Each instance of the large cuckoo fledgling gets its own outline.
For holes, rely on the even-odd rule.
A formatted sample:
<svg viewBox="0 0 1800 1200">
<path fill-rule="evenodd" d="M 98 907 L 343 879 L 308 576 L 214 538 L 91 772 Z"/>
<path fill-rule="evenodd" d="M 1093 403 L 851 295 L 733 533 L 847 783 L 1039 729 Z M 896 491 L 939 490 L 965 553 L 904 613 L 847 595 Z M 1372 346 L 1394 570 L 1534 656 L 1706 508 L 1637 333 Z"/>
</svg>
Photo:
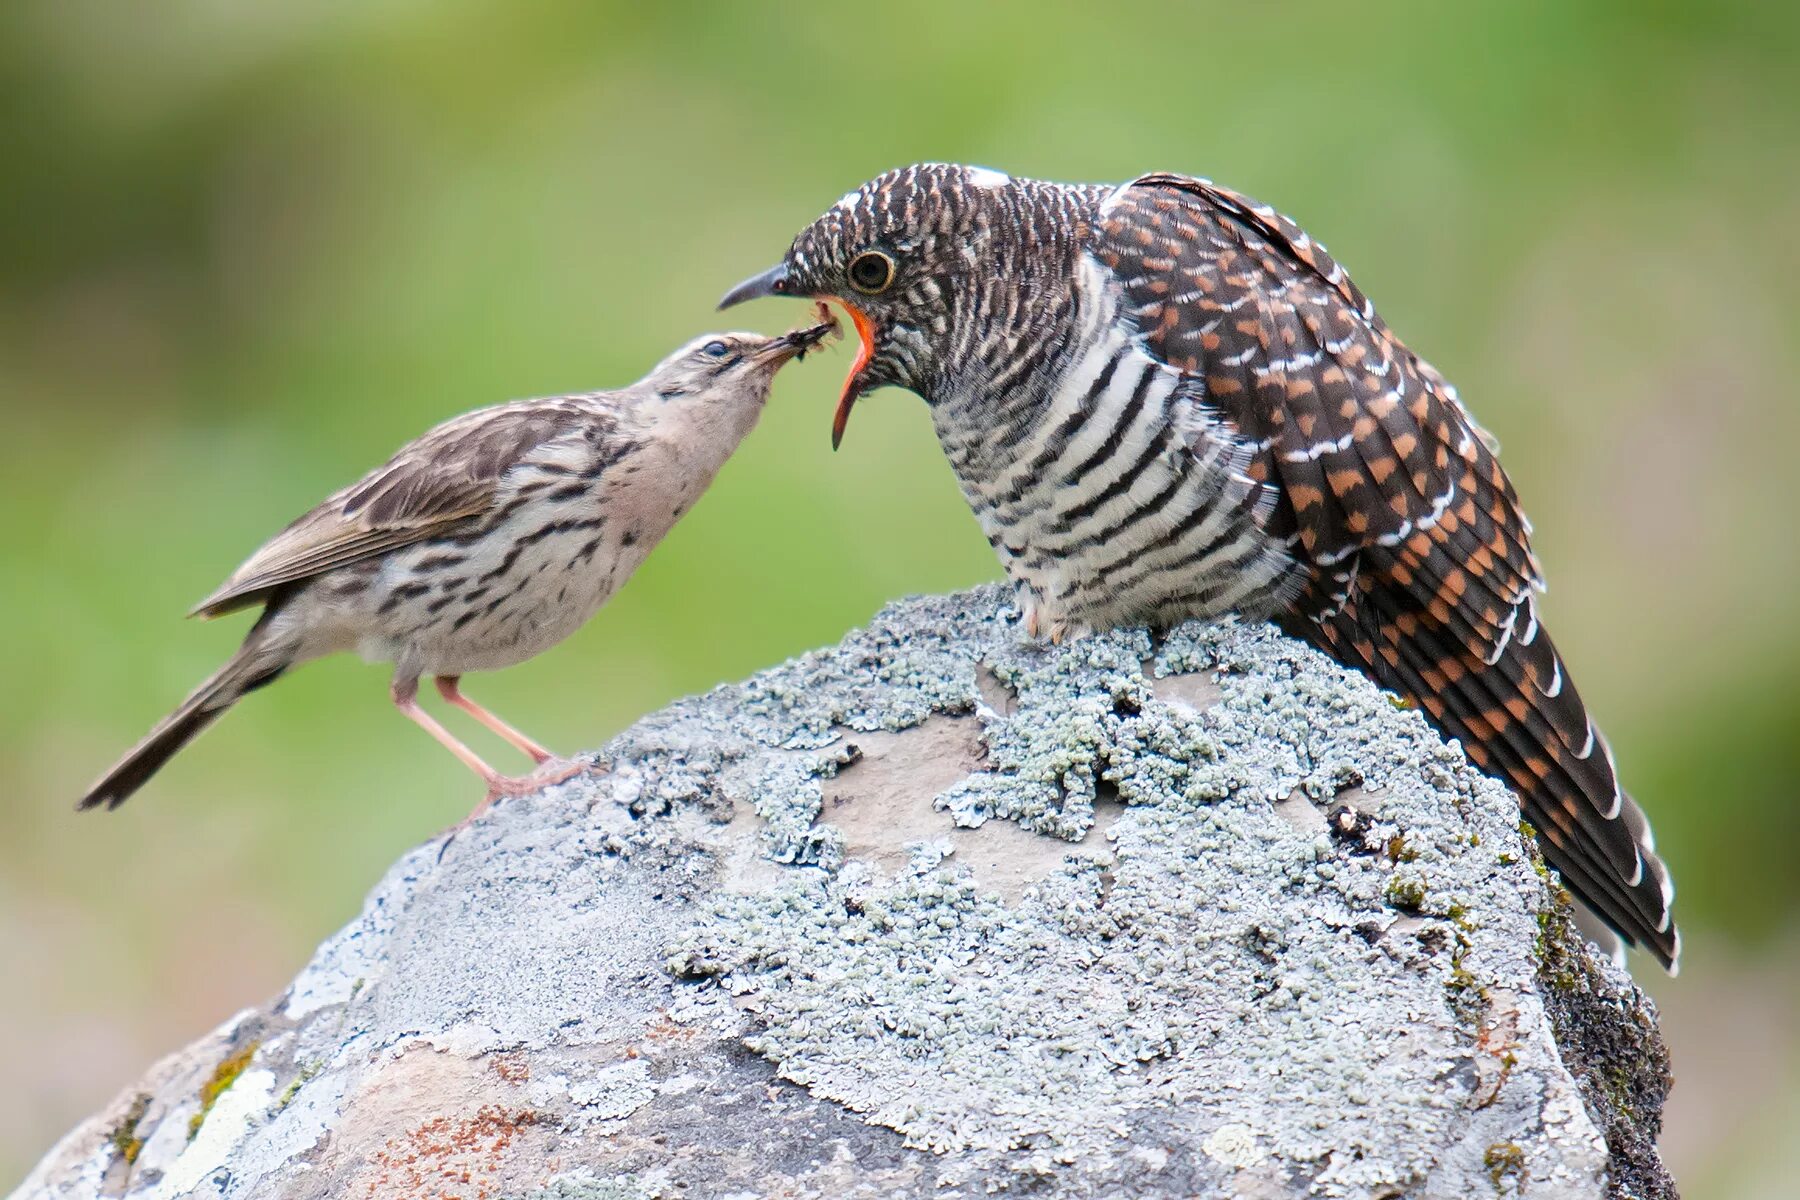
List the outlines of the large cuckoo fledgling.
<svg viewBox="0 0 1800 1200">
<path fill-rule="evenodd" d="M 388 463 L 331 497 L 275 536 L 193 611 L 209 618 L 260 604 L 263 611 L 236 654 L 89 789 L 80 807 L 121 805 L 167 761 L 244 695 L 307 660 L 344 650 L 393 664 L 393 702 L 483 779 L 489 792 L 473 818 L 497 796 L 528 793 L 575 770 L 460 693 L 461 674 L 515 665 L 560 642 L 584 624 L 628 578 L 701 494 L 758 420 L 779 367 L 816 345 L 836 325 L 822 324 L 781 337 L 739 333 L 702 336 L 670 355 L 642 380 L 624 389 L 521 401 L 471 412 L 441 424 L 398 451 Z M 533 776 L 503 777 L 417 705 L 418 681 L 434 675 L 441 695 L 540 764 Z"/>
<path fill-rule="evenodd" d="M 1535 612 L 1534 591 L 1542 586 L 1525 516 L 1489 440 L 1442 376 L 1398 339 L 1334 260 L 1290 219 L 1199 178 L 1153 173 L 1121 186 L 1061 185 L 960 166 L 922 164 L 888 173 L 851 192 L 797 236 L 782 263 L 728 293 L 724 304 L 770 295 L 836 300 L 848 310 L 863 342 L 835 415 L 834 445 L 860 393 L 893 384 L 923 396 L 966 499 L 1017 588 L 1028 629 L 1049 631 L 1235 613 L 1271 619 L 1415 702 L 1478 765 L 1511 783 L 1562 880 L 1612 928 L 1674 969 L 1680 942 L 1671 918 L 1672 887 L 1642 810 L 1620 788 L 1612 758 Z"/>
</svg>

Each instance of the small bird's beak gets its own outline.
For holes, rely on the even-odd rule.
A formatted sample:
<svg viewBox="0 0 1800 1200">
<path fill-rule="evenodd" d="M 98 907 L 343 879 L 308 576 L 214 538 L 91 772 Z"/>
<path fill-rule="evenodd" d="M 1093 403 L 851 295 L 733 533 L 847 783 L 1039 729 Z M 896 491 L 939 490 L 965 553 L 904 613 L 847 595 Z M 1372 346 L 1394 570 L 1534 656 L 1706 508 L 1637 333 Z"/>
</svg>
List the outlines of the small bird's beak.
<svg viewBox="0 0 1800 1200">
<path fill-rule="evenodd" d="M 727 292 L 718 305 L 720 311 L 752 299 L 786 295 L 787 266 L 784 262 L 742 282 Z"/>
<path fill-rule="evenodd" d="M 797 358 L 803 358 L 805 354 L 816 347 L 828 336 L 842 334 L 835 318 L 814 325 L 796 330 L 780 337 L 771 338 L 759 353 L 770 357 L 771 361 L 778 366 Z"/>
</svg>

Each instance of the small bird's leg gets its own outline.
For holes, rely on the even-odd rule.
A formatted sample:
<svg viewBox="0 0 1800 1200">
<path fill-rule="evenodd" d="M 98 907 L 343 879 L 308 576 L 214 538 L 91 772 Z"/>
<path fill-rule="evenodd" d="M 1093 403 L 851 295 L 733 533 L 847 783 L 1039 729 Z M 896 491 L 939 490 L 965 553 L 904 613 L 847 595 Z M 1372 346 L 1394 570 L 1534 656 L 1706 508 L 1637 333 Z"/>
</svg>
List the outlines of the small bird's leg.
<svg viewBox="0 0 1800 1200">
<path fill-rule="evenodd" d="M 460 688 L 460 676 L 437 676 L 436 683 L 438 690 L 446 701 L 461 709 L 540 765 L 552 761 L 557 756 L 461 693 Z"/>
<path fill-rule="evenodd" d="M 407 679 L 396 679 L 390 687 L 391 698 L 398 709 L 442 744 L 484 781 L 488 789 L 487 795 L 466 820 L 472 820 L 486 809 L 498 795 L 506 793 L 519 782 L 502 776 L 419 706 L 417 702 L 417 677 Z"/>
<path fill-rule="evenodd" d="M 559 770 L 540 770 L 524 777 L 502 776 L 422 709 L 417 704 L 417 677 L 396 678 L 389 691 L 397 708 L 447 748 L 483 780 L 487 788 L 484 798 L 463 820 L 449 830 L 439 854 L 440 859 L 458 833 L 480 817 L 502 796 L 520 796 L 533 794 L 553 784 L 567 780 L 585 769 L 581 763 L 568 763 Z"/>
</svg>

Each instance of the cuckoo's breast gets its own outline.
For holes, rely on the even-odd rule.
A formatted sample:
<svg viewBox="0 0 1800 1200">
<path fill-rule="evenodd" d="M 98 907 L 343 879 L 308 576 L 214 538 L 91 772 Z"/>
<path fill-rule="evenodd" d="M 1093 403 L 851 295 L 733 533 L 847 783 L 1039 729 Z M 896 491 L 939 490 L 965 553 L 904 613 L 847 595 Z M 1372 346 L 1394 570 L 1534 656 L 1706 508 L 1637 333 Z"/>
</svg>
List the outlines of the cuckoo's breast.
<svg viewBox="0 0 1800 1200">
<path fill-rule="evenodd" d="M 1023 426 L 982 415 L 1010 412 L 1006 397 L 967 397 L 964 402 L 933 405 L 940 439 L 971 509 L 1012 579 L 1026 588 L 1041 613 L 1053 620 L 1104 626 L 1131 621 L 1211 615 L 1230 610 L 1265 612 L 1294 569 L 1283 547 L 1262 531 L 1258 508 L 1259 490 L 1240 474 L 1245 456 L 1236 433 L 1210 415 L 1195 381 L 1151 356 L 1119 321 L 1091 326 Z"/>
</svg>

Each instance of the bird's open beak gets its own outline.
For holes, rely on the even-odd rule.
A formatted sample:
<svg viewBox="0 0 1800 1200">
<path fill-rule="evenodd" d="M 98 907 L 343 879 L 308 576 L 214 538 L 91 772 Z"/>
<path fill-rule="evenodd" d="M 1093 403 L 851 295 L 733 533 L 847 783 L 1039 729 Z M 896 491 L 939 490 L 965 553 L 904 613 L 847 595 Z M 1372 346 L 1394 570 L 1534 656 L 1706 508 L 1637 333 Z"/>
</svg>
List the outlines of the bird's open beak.
<svg viewBox="0 0 1800 1200">
<path fill-rule="evenodd" d="M 832 432 L 832 446 L 835 451 L 840 446 L 850 414 L 864 387 L 863 372 L 876 355 L 876 329 L 870 318 L 858 308 L 835 296 L 831 296 L 849 315 L 859 337 L 860 343 L 855 360 L 845 381 L 833 419 Z M 752 299 L 780 296 L 803 298 L 788 290 L 786 264 L 782 263 L 737 285 L 722 298 L 718 308 L 724 309 Z"/>
<path fill-rule="evenodd" d="M 719 303 L 718 309 L 723 310 L 753 299 L 787 295 L 785 288 L 787 273 L 786 263 L 782 263 L 762 273 L 745 280 L 726 293 Z"/>
<path fill-rule="evenodd" d="M 862 373 L 874 357 L 875 351 L 874 323 L 859 309 L 840 300 L 858 334 L 859 343 L 851 369 L 845 380 L 832 423 L 832 447 L 834 451 L 839 448 L 853 407 L 863 388 Z"/>
</svg>

